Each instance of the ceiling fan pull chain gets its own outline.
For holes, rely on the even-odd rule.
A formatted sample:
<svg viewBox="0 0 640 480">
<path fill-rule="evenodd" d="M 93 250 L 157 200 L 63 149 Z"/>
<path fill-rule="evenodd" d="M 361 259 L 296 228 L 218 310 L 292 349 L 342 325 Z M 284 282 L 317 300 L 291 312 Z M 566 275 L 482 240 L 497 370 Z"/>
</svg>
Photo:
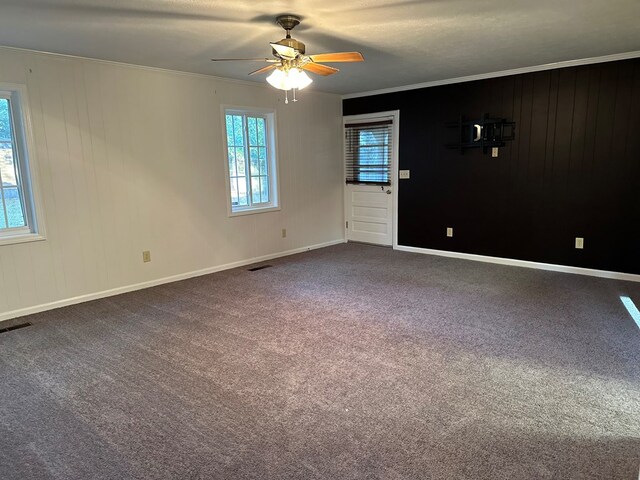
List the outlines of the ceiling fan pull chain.
<svg viewBox="0 0 640 480">
<path fill-rule="evenodd" d="M 288 98 L 288 93 L 285 89 L 285 104 L 288 104 L 289 103 Z"/>
<path fill-rule="evenodd" d="M 296 88 L 291 89 L 293 90 L 293 102 L 297 102 L 296 95 Z"/>
</svg>

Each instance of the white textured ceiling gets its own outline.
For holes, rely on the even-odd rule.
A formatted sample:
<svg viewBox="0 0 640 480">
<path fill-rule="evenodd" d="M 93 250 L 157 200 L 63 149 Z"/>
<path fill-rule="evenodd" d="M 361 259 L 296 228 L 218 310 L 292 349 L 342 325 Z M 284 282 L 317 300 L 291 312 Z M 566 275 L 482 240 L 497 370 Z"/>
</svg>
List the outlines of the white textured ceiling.
<svg viewBox="0 0 640 480">
<path fill-rule="evenodd" d="M 285 32 L 273 22 L 277 14 L 290 13 L 303 16 L 303 23 L 293 31 L 293 36 L 306 44 L 308 54 L 325 52 L 359 50 L 367 60 L 360 64 L 335 64 L 342 72 L 326 78 L 314 77 L 313 89 L 339 93 L 359 92 L 543 64 L 640 50 L 640 0 L 376 0 L 364 1 L 324 0 L 296 1 L 200 0 L 0 0 L 0 45 L 11 46 L 247 80 L 264 81 L 264 75 L 248 77 L 247 73 L 260 67 L 259 63 L 212 63 L 210 57 L 270 57 L 269 42 L 283 38 Z"/>
</svg>

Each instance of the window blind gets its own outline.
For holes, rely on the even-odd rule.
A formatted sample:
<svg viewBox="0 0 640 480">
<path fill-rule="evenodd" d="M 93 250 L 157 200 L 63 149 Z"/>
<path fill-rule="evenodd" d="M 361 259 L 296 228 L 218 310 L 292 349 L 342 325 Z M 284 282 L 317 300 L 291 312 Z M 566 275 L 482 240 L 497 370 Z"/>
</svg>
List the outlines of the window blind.
<svg viewBox="0 0 640 480">
<path fill-rule="evenodd" d="M 370 184 L 379 185 L 390 185 L 391 175 L 392 129 L 392 120 L 383 120 L 374 122 L 345 124 L 345 141 L 346 183 Z"/>
</svg>

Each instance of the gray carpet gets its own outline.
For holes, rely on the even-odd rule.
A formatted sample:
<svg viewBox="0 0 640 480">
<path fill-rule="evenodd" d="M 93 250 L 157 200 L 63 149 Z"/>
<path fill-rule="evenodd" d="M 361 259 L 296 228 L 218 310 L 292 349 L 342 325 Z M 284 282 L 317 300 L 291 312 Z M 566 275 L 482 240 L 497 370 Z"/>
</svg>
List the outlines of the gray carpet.
<svg viewBox="0 0 640 480">
<path fill-rule="evenodd" d="M 626 294 L 640 304 L 640 284 L 404 253 L 378 247 L 346 244 L 271 261 L 273 267 L 253 272 L 241 268 L 25 317 L 33 326 L 0 334 L 0 477 L 4 479 L 637 479 L 640 460 L 640 332 L 618 298 Z"/>
</svg>

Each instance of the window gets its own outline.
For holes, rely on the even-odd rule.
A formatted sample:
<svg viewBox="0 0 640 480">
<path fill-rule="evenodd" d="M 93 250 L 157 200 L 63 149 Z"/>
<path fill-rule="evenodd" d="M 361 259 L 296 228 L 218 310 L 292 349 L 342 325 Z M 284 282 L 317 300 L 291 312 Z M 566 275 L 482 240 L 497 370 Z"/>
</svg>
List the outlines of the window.
<svg viewBox="0 0 640 480">
<path fill-rule="evenodd" d="M 30 240 L 42 239 L 42 228 L 38 228 L 33 191 L 33 181 L 29 165 L 26 129 L 28 124 L 25 120 L 25 101 L 26 93 L 24 87 L 15 85 L 6 85 L 0 84 L 0 244 L 4 244 Z"/>
<path fill-rule="evenodd" d="M 392 130 L 392 120 L 386 120 L 373 122 L 345 124 L 346 178 L 346 183 L 359 183 L 383 185 L 389 185 L 391 172 Z"/>
<path fill-rule="evenodd" d="M 231 214 L 254 213 L 259 211 L 272 210 L 278 207 L 276 170 L 274 112 L 231 109 L 225 109 L 225 143 L 228 173 L 228 190 Z"/>
</svg>

